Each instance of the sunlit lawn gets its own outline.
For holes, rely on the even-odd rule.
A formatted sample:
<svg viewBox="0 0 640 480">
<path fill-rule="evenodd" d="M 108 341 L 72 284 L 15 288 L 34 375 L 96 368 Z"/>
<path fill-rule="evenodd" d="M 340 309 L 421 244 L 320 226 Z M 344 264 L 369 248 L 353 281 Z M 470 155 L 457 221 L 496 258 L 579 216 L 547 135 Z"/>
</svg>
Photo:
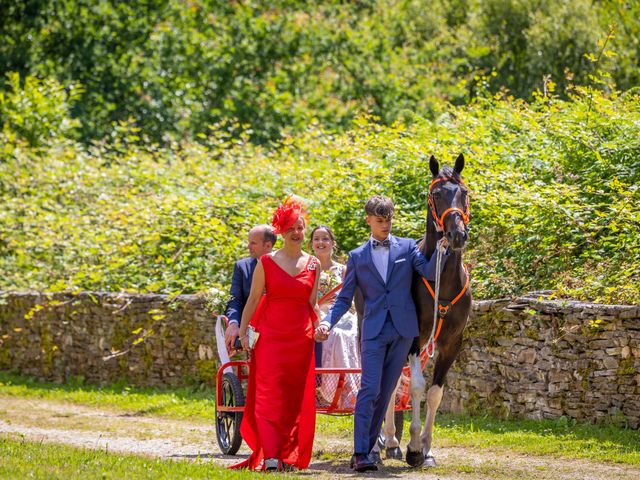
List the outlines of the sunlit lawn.
<svg viewBox="0 0 640 480">
<path fill-rule="evenodd" d="M 215 403 L 214 398 L 214 393 L 211 389 L 179 388 L 169 390 L 165 389 L 132 387 L 125 385 L 114 385 L 103 387 L 83 384 L 77 381 L 64 384 L 34 381 L 34 379 L 5 372 L 0 372 L 0 395 L 30 398 L 35 398 L 66 402 L 120 411 L 124 411 L 139 415 L 158 415 L 172 418 L 211 422 L 214 418 Z"/>
<path fill-rule="evenodd" d="M 155 459 L 138 456 L 109 453 L 102 450 L 82 449 L 59 445 L 0 438 L 0 479 L 23 479 L 27 478 L 44 479 L 152 479 L 156 480 L 184 478 L 195 479 L 215 479 L 234 480 L 250 478 L 261 478 L 265 475 L 241 471 L 233 471 L 214 465 L 208 461 L 201 459 L 190 461 L 179 461 Z"/>
<path fill-rule="evenodd" d="M 506 449 L 531 455 L 549 455 L 561 457 L 588 458 L 597 461 L 640 465 L 640 431 L 607 425 L 599 426 L 576 423 L 563 418 L 557 421 L 513 420 L 499 420 L 489 416 L 473 417 L 442 413 L 438 415 L 434 436 L 437 447 L 458 446 L 478 448 Z M 120 386 L 99 387 L 83 385 L 78 382 L 64 385 L 36 381 L 32 379 L 0 371 L 0 396 L 11 396 L 29 398 L 39 398 L 128 412 L 140 415 L 154 415 L 200 422 L 212 422 L 214 418 L 214 392 L 209 389 L 192 389 L 186 388 L 166 390 Z M 317 435 L 350 439 L 353 429 L 353 417 L 319 415 L 317 419 Z M 405 435 L 402 443 L 406 445 L 409 428 L 407 415 L 405 415 Z"/>
</svg>

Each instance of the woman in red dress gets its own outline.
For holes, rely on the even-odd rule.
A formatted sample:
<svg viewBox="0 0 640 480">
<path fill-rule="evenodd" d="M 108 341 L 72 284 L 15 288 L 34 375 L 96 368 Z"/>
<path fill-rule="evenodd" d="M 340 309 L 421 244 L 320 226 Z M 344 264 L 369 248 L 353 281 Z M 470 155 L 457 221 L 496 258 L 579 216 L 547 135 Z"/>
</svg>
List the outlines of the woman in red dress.
<svg viewBox="0 0 640 480">
<path fill-rule="evenodd" d="M 252 350 L 246 402 L 240 433 L 253 452 L 248 459 L 232 468 L 247 468 L 255 470 L 282 470 L 289 467 L 306 468 L 310 463 L 315 427 L 315 414 L 314 330 L 319 318 L 319 311 L 316 300 L 319 276 L 319 260 L 302 251 L 306 226 L 302 204 L 288 197 L 273 215 L 274 232 L 283 236 L 283 248 L 259 258 L 252 281 L 251 292 L 243 312 L 240 329 L 240 338 L 244 349 L 250 350 L 246 331 L 250 323 L 260 335 Z"/>
</svg>

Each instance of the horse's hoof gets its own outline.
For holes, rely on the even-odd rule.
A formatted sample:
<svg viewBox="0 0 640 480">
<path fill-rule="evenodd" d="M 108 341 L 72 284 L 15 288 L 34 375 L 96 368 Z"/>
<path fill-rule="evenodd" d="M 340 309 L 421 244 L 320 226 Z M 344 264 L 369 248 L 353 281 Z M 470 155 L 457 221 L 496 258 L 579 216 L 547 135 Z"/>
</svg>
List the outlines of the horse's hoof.
<svg viewBox="0 0 640 480">
<path fill-rule="evenodd" d="M 426 455 L 425 457 L 424 455 L 424 460 L 423 467 L 429 468 L 438 466 L 437 465 L 435 459 L 432 455 Z"/>
<path fill-rule="evenodd" d="M 406 462 L 412 467 L 421 467 L 426 459 L 421 451 L 413 452 L 407 446 L 406 457 Z"/>
<path fill-rule="evenodd" d="M 391 448 L 386 448 L 386 458 L 389 459 L 403 460 L 403 455 L 401 450 L 400 447 L 395 447 Z"/>
</svg>

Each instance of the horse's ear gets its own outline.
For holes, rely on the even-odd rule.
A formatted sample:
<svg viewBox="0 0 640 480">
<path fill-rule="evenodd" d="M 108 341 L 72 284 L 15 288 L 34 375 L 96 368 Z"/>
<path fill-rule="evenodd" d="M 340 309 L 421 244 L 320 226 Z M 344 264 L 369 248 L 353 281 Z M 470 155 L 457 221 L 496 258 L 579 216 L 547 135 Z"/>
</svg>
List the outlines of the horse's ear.
<svg viewBox="0 0 640 480">
<path fill-rule="evenodd" d="M 454 171 L 458 173 L 459 174 L 463 171 L 465 160 L 463 155 L 461 152 L 457 158 L 455 162 L 454 169 Z"/>
<path fill-rule="evenodd" d="M 435 157 L 432 154 L 429 160 L 429 162 L 430 170 L 433 176 L 437 177 L 439 173 L 439 164 Z"/>
</svg>

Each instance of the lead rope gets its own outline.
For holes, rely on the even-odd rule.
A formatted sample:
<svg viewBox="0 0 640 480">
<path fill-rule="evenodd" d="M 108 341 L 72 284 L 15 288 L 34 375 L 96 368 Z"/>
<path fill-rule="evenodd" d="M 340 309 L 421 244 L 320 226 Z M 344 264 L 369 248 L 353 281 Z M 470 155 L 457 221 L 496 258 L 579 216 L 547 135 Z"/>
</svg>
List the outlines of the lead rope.
<svg viewBox="0 0 640 480">
<path fill-rule="evenodd" d="M 435 355 L 435 336 L 437 320 L 439 317 L 439 295 L 441 271 L 441 262 L 445 249 L 443 243 L 447 240 L 443 237 L 437 242 L 436 249 L 436 273 L 434 295 L 434 303 L 433 326 L 431 334 L 427 343 L 427 351 L 429 358 L 433 358 Z"/>
</svg>

